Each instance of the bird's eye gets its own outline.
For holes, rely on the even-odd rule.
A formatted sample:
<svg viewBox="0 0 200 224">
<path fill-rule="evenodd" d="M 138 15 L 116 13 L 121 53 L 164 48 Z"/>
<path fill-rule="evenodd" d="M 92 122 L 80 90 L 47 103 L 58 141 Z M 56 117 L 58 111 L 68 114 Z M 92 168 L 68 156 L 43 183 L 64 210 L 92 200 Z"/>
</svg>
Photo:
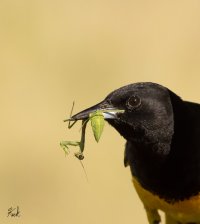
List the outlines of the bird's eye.
<svg viewBox="0 0 200 224">
<path fill-rule="evenodd" d="M 141 104 L 141 99 L 139 97 L 134 95 L 135 96 L 132 96 L 128 99 L 126 104 L 129 109 L 133 109 L 138 108 Z"/>
</svg>

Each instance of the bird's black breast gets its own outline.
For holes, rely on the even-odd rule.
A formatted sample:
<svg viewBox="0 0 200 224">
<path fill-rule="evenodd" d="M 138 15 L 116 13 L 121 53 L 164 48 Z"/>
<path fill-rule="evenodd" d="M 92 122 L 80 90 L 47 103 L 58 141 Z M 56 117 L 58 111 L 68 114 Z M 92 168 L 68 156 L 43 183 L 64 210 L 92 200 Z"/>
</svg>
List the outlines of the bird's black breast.
<svg viewBox="0 0 200 224">
<path fill-rule="evenodd" d="M 152 148 L 157 144 L 156 148 L 163 147 L 162 143 L 160 142 L 153 144 L 140 143 L 132 141 L 127 141 L 125 152 L 125 164 L 130 165 L 132 175 L 136 178 L 143 188 L 151 192 L 168 201 L 172 201 L 182 200 L 198 194 L 200 191 L 200 105 L 188 102 L 184 102 L 180 108 L 179 105 L 173 105 L 174 115 L 174 131 L 171 142 L 166 143 L 170 149 L 170 153 L 164 157 L 160 157 L 152 153 Z"/>
</svg>

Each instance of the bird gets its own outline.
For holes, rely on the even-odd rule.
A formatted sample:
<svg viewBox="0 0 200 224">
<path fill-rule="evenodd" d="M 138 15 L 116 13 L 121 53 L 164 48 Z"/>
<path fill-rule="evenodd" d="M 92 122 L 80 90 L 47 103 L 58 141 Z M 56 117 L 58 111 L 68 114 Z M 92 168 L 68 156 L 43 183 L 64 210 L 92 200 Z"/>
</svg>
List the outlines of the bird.
<svg viewBox="0 0 200 224">
<path fill-rule="evenodd" d="M 147 215 L 148 224 L 157 224 L 161 223 L 161 218 L 158 211 L 163 211 L 165 214 L 165 224 L 200 224 L 200 104 L 187 101 L 184 100 L 165 86 L 156 83 L 148 82 L 139 82 L 124 86 L 113 91 L 105 97 L 103 101 L 72 116 L 71 120 L 82 120 L 88 118 L 90 113 L 98 110 L 102 111 L 105 120 L 113 127 L 124 137 L 126 141 L 124 153 L 124 163 L 125 167 L 129 166 L 132 176 L 132 181 L 137 193 L 143 204 Z"/>
</svg>

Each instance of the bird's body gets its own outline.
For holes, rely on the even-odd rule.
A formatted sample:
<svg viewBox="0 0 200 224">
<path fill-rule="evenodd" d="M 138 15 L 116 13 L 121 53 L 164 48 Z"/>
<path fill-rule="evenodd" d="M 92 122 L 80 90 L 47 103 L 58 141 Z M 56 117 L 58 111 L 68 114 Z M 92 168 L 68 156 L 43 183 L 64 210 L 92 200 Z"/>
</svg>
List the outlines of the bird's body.
<svg viewBox="0 0 200 224">
<path fill-rule="evenodd" d="M 184 224 L 195 223 L 200 223 L 200 105 L 184 101 L 170 90 L 160 85 L 153 83 L 137 83 L 128 85 L 114 91 L 106 97 L 104 101 L 74 116 L 74 119 L 79 119 L 88 111 L 97 109 L 113 108 L 126 111 L 120 114 L 116 114 L 116 118 L 107 120 L 127 141 L 125 149 L 125 155 L 124 162 L 125 166 L 130 166 L 134 185 L 137 192 L 145 207 L 150 224 L 160 223 L 160 219 L 157 210 L 165 211 L 167 223 L 171 224 L 178 223 Z"/>
</svg>

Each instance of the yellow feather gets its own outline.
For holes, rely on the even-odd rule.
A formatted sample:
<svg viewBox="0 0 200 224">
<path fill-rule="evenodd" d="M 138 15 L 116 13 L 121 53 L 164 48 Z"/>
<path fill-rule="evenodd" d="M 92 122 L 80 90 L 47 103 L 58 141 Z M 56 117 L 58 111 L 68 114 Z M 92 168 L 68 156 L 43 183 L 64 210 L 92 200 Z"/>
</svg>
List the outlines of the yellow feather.
<svg viewBox="0 0 200 224">
<path fill-rule="evenodd" d="M 186 200 L 174 202 L 175 203 L 170 203 L 166 201 L 158 196 L 153 194 L 150 192 L 144 189 L 134 177 L 133 179 L 133 183 L 136 190 L 141 200 L 146 208 L 153 211 L 161 210 L 167 214 L 168 218 L 168 223 L 173 223 L 172 220 L 174 220 L 178 221 L 182 223 L 195 222 L 200 222 L 200 194 L 196 196 L 192 196 L 192 197 Z M 171 222 L 169 221 L 171 218 Z"/>
</svg>

